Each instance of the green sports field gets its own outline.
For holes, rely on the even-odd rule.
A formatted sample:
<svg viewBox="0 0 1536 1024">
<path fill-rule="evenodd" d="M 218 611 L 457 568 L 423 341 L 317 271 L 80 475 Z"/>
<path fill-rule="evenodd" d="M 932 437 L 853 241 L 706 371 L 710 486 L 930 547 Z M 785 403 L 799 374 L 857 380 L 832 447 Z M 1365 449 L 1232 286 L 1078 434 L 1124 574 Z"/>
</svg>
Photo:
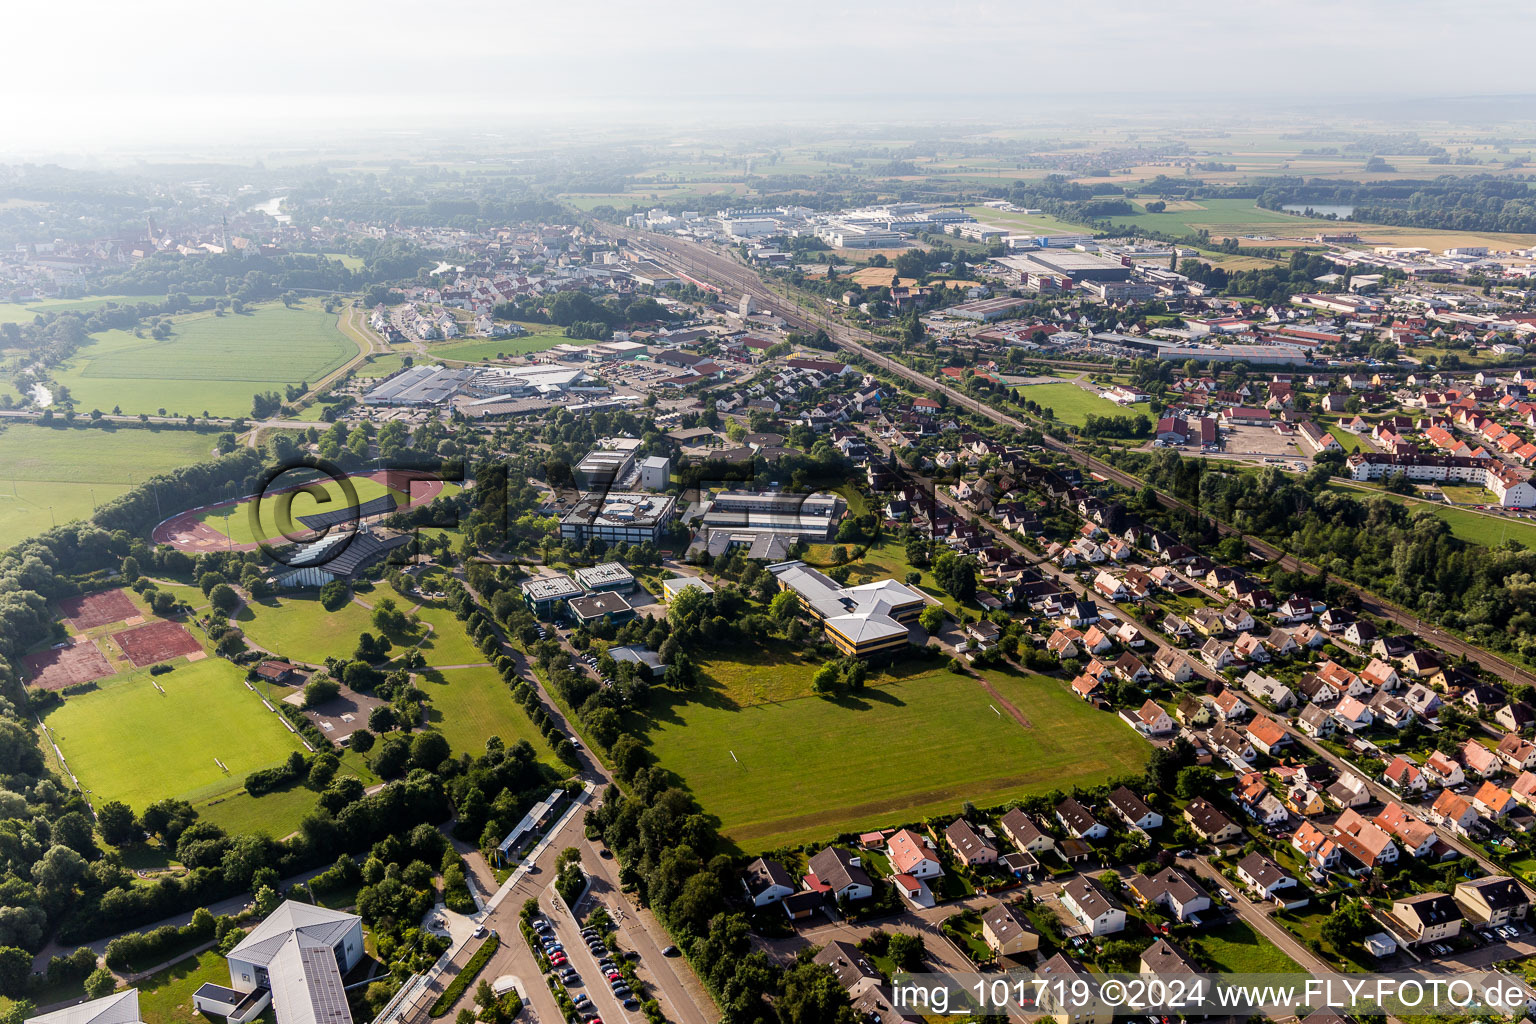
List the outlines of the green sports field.
<svg viewBox="0 0 1536 1024">
<path fill-rule="evenodd" d="M 250 415 L 252 394 L 321 379 L 356 354 L 358 346 L 336 327 L 336 316 L 311 306 L 290 309 L 271 303 L 240 315 L 191 314 L 174 318 L 174 334 L 163 342 L 127 331 L 111 331 L 93 336 L 54 378 L 69 388 L 79 410 L 121 408 L 126 414 L 155 413 L 161 408 L 178 415 L 209 413 L 222 416 Z"/>
<path fill-rule="evenodd" d="M 110 430 L 47 426 L 17 421 L 0 428 L 0 548 L 8 547 L 27 537 L 45 531 L 55 519 L 60 524 L 90 515 L 94 502 L 105 503 L 151 475 L 211 458 L 217 435 L 192 431 L 125 428 Z"/>
<path fill-rule="evenodd" d="M 1133 416 L 1139 413 L 1150 417 L 1150 407 L 1145 403 L 1121 406 L 1080 387 L 1076 383 L 1065 382 L 1060 383 L 1033 385 L 1015 388 L 1020 400 L 1032 400 L 1043 408 L 1052 408 L 1057 420 L 1075 426 L 1084 426 L 1088 415 L 1109 416 Z"/>
<path fill-rule="evenodd" d="M 672 704 L 654 713 L 647 741 L 662 765 L 679 774 L 702 806 L 720 817 L 722 831 L 747 852 L 825 838 L 841 832 L 903 822 L 959 808 L 967 800 L 981 806 L 1142 770 L 1152 748 L 1120 720 L 1077 701 L 1060 680 L 990 673 L 995 686 L 1029 718 L 1029 729 L 1005 713 L 975 679 L 934 669 L 898 682 L 878 685 L 839 702 L 813 697 L 742 707 L 716 699 Z"/>
<path fill-rule="evenodd" d="M 70 697 L 44 717 L 45 724 L 93 802 L 117 799 L 140 811 L 157 800 L 173 796 L 199 802 L 222 792 L 238 790 L 250 771 L 277 764 L 302 745 L 244 684 L 242 670 L 220 659 L 177 664 L 172 672 L 153 677 L 143 670 L 116 677 L 99 690 Z M 230 769 L 227 774 L 213 761 L 216 756 Z M 150 680 L 167 691 L 161 695 Z"/>
<path fill-rule="evenodd" d="M 508 686 L 492 667 L 479 667 L 426 672 L 418 676 L 416 683 L 429 697 L 428 724 L 447 738 L 454 752 L 478 755 L 484 752 L 486 740 L 497 735 L 509 746 L 523 739 L 528 740 L 543 761 L 563 772 L 567 770 L 558 760 L 538 729 L 534 727 L 521 706 L 512 699 Z"/>
<path fill-rule="evenodd" d="M 282 532 L 278 524 L 279 498 L 270 497 L 258 505 L 260 517 L 259 527 L 253 529 L 250 516 L 252 502 L 246 501 L 209 510 L 199 517 L 201 521 L 220 534 L 231 538 L 237 543 L 252 543 L 258 540 L 282 541 Z M 349 497 L 341 485 L 327 477 L 317 476 L 315 483 L 324 493 L 324 501 L 310 491 L 294 491 L 289 506 L 289 517 L 294 530 L 304 530 L 299 517 L 349 507 Z M 408 496 L 402 491 L 391 489 L 368 477 L 354 475 L 351 479 L 359 505 L 392 492 L 398 501 L 404 503 Z M 286 487 L 291 479 L 303 480 L 303 476 L 286 476 L 275 483 L 279 487 Z"/>
</svg>

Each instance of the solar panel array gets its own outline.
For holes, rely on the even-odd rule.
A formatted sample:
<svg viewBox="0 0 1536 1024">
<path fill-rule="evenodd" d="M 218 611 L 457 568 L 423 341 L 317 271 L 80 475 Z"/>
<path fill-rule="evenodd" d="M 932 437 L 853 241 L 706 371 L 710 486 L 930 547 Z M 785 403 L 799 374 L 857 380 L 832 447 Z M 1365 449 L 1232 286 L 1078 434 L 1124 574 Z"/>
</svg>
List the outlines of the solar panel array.
<svg viewBox="0 0 1536 1024">
<path fill-rule="evenodd" d="M 300 523 L 313 530 L 325 529 L 331 526 L 347 524 L 358 520 L 393 512 L 397 507 L 397 500 L 393 494 L 386 494 L 355 507 L 351 506 L 297 517 Z"/>
</svg>

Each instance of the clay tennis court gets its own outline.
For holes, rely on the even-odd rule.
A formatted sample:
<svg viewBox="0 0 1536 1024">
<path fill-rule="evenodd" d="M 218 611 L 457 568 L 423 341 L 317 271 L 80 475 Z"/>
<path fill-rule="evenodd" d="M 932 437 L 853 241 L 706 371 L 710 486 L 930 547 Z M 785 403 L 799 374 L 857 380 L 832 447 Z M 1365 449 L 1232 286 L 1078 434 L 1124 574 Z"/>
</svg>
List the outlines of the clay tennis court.
<svg viewBox="0 0 1536 1024">
<path fill-rule="evenodd" d="M 186 629 L 178 623 L 163 620 L 113 634 L 112 638 L 136 667 L 142 667 L 185 655 L 202 655 L 202 648 Z"/>
<path fill-rule="evenodd" d="M 77 630 L 84 630 L 134 617 L 141 614 L 123 589 L 119 588 L 61 600 L 59 605 L 62 616 Z"/>
<path fill-rule="evenodd" d="M 39 690 L 57 690 L 113 675 L 114 670 L 106 658 L 91 640 L 78 639 L 70 646 L 38 652 L 24 657 L 22 663 L 28 686 Z"/>
<path fill-rule="evenodd" d="M 210 510 L 226 508 L 249 501 L 253 495 L 212 504 L 175 515 L 158 524 L 152 531 L 152 541 L 156 544 L 168 544 L 181 551 L 193 553 L 213 551 L 242 551 L 255 550 L 261 545 L 254 543 L 232 543 L 230 539 L 202 520 Z M 360 475 L 408 496 L 408 500 L 400 501 L 400 509 L 428 503 L 436 499 L 444 490 L 443 483 L 427 474 L 411 470 L 382 470 Z M 268 500 L 283 492 L 296 490 L 301 484 L 268 492 Z"/>
</svg>

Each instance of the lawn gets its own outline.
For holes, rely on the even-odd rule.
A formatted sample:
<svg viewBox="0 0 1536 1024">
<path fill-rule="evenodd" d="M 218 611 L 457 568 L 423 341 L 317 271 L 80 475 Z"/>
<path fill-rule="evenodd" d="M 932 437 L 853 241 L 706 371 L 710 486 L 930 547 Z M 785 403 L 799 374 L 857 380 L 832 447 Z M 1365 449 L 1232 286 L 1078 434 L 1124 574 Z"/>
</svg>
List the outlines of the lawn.
<svg viewBox="0 0 1536 1024">
<path fill-rule="evenodd" d="M 279 304 L 267 304 L 241 315 L 190 314 L 175 318 L 172 337 L 162 341 L 119 329 L 94 335 L 56 375 L 56 382 L 69 388 L 79 410 L 122 408 L 125 413 L 155 413 L 162 408 L 173 414 L 250 415 L 252 394 L 320 380 L 356 354 L 357 345 L 337 328 L 336 317 L 313 306 L 288 309 Z"/>
<path fill-rule="evenodd" d="M 142 302 L 159 303 L 164 302 L 164 296 L 97 295 L 75 298 L 43 299 L 19 303 L 0 303 L 0 323 L 13 322 L 32 322 L 39 313 L 90 312 L 110 304 L 135 305 Z"/>
<path fill-rule="evenodd" d="M 119 799 L 139 811 L 161 798 L 205 799 L 240 787 L 249 772 L 276 764 L 303 746 L 244 684 L 242 670 L 218 658 L 179 664 L 171 672 L 151 677 L 146 670 L 118 675 L 99 690 L 73 696 L 47 714 L 44 722 L 92 801 Z M 229 772 L 219 769 L 215 756 L 224 762 Z"/>
<path fill-rule="evenodd" d="M 107 430 L 16 422 L 0 429 L 0 548 L 8 547 L 27 537 L 47 530 L 50 525 L 88 517 L 97 503 L 106 503 L 152 475 L 211 458 L 216 436 L 196 431 L 130 428 Z"/>
<path fill-rule="evenodd" d="M 509 746 L 524 738 L 532 744 L 540 759 L 563 773 L 567 770 L 558 760 L 538 729 L 534 727 L 522 707 L 513 700 L 508 687 L 497 672 L 489 666 L 424 673 L 417 676 L 417 685 L 429 696 L 428 726 L 442 733 L 456 753 L 482 754 L 489 737 L 498 736 Z"/>
<path fill-rule="evenodd" d="M 246 605 L 237 615 L 235 622 L 256 645 L 285 657 L 311 664 L 321 664 L 328 657 L 350 658 L 363 631 L 373 631 L 371 610 L 351 601 L 334 612 L 328 612 L 321 606 L 317 593 L 299 592 Z"/>
<path fill-rule="evenodd" d="M 712 652 L 700 659 L 697 666 L 706 684 L 717 693 L 717 699 L 743 706 L 786 701 L 808 696 L 812 693 L 811 680 L 823 662 L 785 642 L 775 642 L 746 652 Z M 870 685 L 911 677 L 922 673 L 925 667 L 913 661 L 882 671 L 870 671 L 869 680 Z"/>
<path fill-rule="evenodd" d="M 461 621 L 446 607 L 428 604 L 422 606 L 414 613 L 423 621 L 432 625 L 432 632 L 420 644 L 429 667 L 476 665 L 487 661 L 486 656 L 468 637 Z M 404 599 L 396 599 L 403 608 L 409 608 L 410 602 Z"/>
<path fill-rule="evenodd" d="M 428 352 L 435 358 L 460 361 L 478 361 L 506 356 L 522 355 L 542 351 L 572 340 L 564 335 L 562 328 L 546 324 L 522 324 L 531 334 L 513 338 L 464 338 L 428 344 Z"/>
<path fill-rule="evenodd" d="M 1054 412 L 1055 419 L 1073 426 L 1084 426 L 1087 415 L 1110 416 L 1133 416 L 1139 413 L 1150 417 L 1150 407 L 1145 403 L 1122 406 L 1070 382 L 1023 386 L 1015 389 L 1021 401 L 1028 399 Z"/>
<path fill-rule="evenodd" d="M 207 1024 L 207 1018 L 195 1009 L 192 1002 L 192 994 L 204 983 L 211 982 L 228 986 L 230 979 L 228 962 L 213 949 L 194 956 L 185 958 L 138 981 L 140 1018 L 145 1024 Z M 265 1024 L 272 1024 L 273 1012 L 270 1007 L 257 1019 Z"/>
<path fill-rule="evenodd" d="M 1234 920 L 1226 924 L 1213 928 L 1202 928 L 1191 944 L 1197 943 L 1209 959 L 1215 963 L 1222 972 L 1242 974 L 1283 973 L 1305 973 L 1299 965 L 1282 952 L 1271 942 L 1261 937 L 1247 924 L 1241 920 Z"/>
<path fill-rule="evenodd" d="M 259 833 L 278 840 L 297 830 L 303 818 L 317 806 L 318 793 L 300 784 L 258 796 L 253 796 L 242 789 L 193 804 L 203 820 L 210 821 L 232 835 Z M 337 776 L 352 774 L 342 769 Z"/>
<path fill-rule="evenodd" d="M 358 366 L 354 372 L 358 378 L 381 378 L 386 377 L 404 368 L 405 354 L 378 354 Z M 414 362 L 426 363 L 430 361 L 417 357 L 412 357 Z"/>
<path fill-rule="evenodd" d="M 1337 425 L 1329 426 L 1329 432 L 1340 444 L 1347 453 L 1358 451 L 1372 452 L 1376 450 L 1359 436 Z"/>
<path fill-rule="evenodd" d="M 1430 511 L 1448 523 L 1454 536 L 1469 543 L 1495 547 L 1510 539 L 1517 540 L 1528 548 L 1536 549 L 1536 520 L 1518 519 L 1511 514 L 1488 513 L 1450 506 L 1434 501 L 1410 499 L 1404 496 L 1380 491 L 1380 497 L 1410 506 L 1412 512 Z M 1366 493 L 1358 488 L 1350 488 L 1339 484 L 1338 489 L 1359 500 L 1369 501 L 1378 494 Z"/>
<path fill-rule="evenodd" d="M 968 800 L 982 806 L 1140 770 L 1150 751 L 1145 741 L 1113 717 L 1079 703 L 1058 680 L 992 674 L 996 685 L 1032 720 L 1029 730 L 998 709 L 977 680 L 934 669 L 835 701 L 813 696 L 743 707 L 716 693 L 664 706 L 665 691 L 655 691 L 647 742 L 662 764 L 677 773 L 703 806 L 720 817 L 722 831 L 748 853 L 828 837 L 837 833 L 907 821 L 955 809 Z"/>
</svg>

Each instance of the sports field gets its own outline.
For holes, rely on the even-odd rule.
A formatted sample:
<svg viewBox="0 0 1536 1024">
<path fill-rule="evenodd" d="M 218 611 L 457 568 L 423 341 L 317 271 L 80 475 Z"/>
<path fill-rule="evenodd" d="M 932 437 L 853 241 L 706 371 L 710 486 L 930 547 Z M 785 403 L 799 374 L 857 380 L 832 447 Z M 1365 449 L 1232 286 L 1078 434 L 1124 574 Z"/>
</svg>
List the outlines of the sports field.
<svg viewBox="0 0 1536 1024">
<path fill-rule="evenodd" d="M 661 764 L 679 774 L 703 807 L 721 818 L 723 832 L 748 853 L 823 838 L 842 832 L 907 821 L 955 809 L 968 800 L 981 806 L 1142 770 L 1151 749 L 1145 740 L 1115 718 L 1081 703 L 1056 679 L 989 674 L 999 691 L 1025 713 L 1032 725 L 1026 729 L 1000 709 L 976 680 L 940 669 L 865 690 L 839 702 L 812 697 L 740 707 L 716 700 L 680 702 L 654 712 L 648 741 Z"/>
<path fill-rule="evenodd" d="M 193 431 L 138 428 L 111 429 L 53 426 L 19 422 L 0 428 L 0 549 L 47 530 L 54 521 L 60 524 L 91 515 L 94 502 L 105 503 L 151 475 L 209 459 L 216 443 L 216 434 Z"/>
<path fill-rule="evenodd" d="M 498 736 L 509 746 L 523 739 L 529 740 L 541 760 L 563 771 L 567 771 L 522 708 L 512 699 L 509 689 L 495 669 L 487 667 L 425 672 L 417 676 L 416 685 L 429 695 L 430 703 L 427 715 L 429 727 L 443 733 L 455 753 L 482 754 L 489 737 Z"/>
<path fill-rule="evenodd" d="M 228 536 L 237 543 L 246 544 L 264 540 L 281 541 L 282 535 L 278 522 L 280 497 L 270 496 L 259 504 L 260 523 L 259 532 L 253 528 L 250 515 L 251 501 L 246 501 L 209 510 L 199 516 L 200 520 L 222 536 Z M 327 477 L 319 476 L 314 483 L 324 491 L 325 501 L 308 491 L 295 491 L 288 508 L 292 527 L 300 532 L 304 530 L 300 517 L 348 507 L 349 497 L 341 485 Z M 351 476 L 358 505 L 393 492 L 397 502 L 404 504 L 408 498 L 405 491 L 389 488 L 366 476 Z M 296 474 L 276 481 L 276 487 L 286 487 L 291 479 L 303 479 Z"/>
<path fill-rule="evenodd" d="M 256 645 L 285 657 L 311 664 L 322 664 L 327 656 L 350 658 L 363 631 L 373 631 L 370 610 L 355 602 L 349 602 L 335 612 L 327 612 L 319 602 L 317 592 L 299 591 L 245 605 L 233 620 Z"/>
<path fill-rule="evenodd" d="M 335 370 L 357 353 L 357 345 L 337 328 L 337 317 L 311 305 L 292 309 L 271 303 L 239 315 L 191 314 L 174 318 L 174 334 L 164 342 L 123 330 L 95 335 L 55 378 L 70 389 L 80 410 L 99 408 L 105 411 L 119 405 L 125 413 L 156 413 L 161 407 L 174 414 L 250 415 L 252 394 L 317 380 Z"/>
<path fill-rule="evenodd" d="M 1088 415 L 1109 416 L 1133 416 L 1139 413 L 1150 417 L 1150 407 L 1145 403 L 1123 406 L 1083 389 L 1075 383 L 1062 383 L 1031 385 L 1014 389 L 1020 400 L 1032 400 L 1044 408 L 1052 408 L 1056 419 L 1074 426 L 1083 426 Z"/>
<path fill-rule="evenodd" d="M 244 684 L 242 670 L 222 660 L 210 658 L 193 664 L 180 663 L 169 673 L 153 677 L 146 671 L 125 673 L 96 691 L 71 697 L 46 715 L 44 723 L 93 802 L 120 799 L 138 811 L 164 797 L 201 800 L 222 791 L 238 789 L 250 771 L 278 763 L 303 746 Z M 222 771 L 214 759 L 221 759 L 230 771 Z"/>
</svg>

